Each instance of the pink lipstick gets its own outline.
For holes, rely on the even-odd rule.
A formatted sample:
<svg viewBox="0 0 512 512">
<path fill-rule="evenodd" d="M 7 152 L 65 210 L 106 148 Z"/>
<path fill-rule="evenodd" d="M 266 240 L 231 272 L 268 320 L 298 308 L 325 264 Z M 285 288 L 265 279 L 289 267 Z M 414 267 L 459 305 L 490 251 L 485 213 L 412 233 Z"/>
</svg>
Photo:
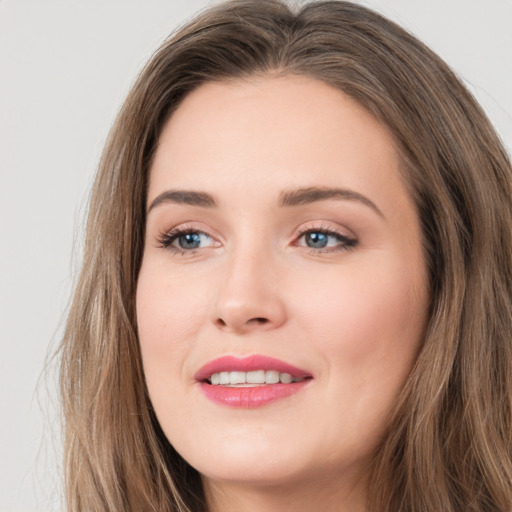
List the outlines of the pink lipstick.
<svg viewBox="0 0 512 512">
<path fill-rule="evenodd" d="M 196 373 L 195 377 L 206 397 L 216 403 L 233 407 L 253 408 L 265 405 L 276 400 L 290 396 L 302 390 L 312 378 L 311 374 L 294 366 L 274 358 L 261 355 L 253 355 L 242 358 L 227 356 L 216 359 L 206 364 Z"/>
</svg>

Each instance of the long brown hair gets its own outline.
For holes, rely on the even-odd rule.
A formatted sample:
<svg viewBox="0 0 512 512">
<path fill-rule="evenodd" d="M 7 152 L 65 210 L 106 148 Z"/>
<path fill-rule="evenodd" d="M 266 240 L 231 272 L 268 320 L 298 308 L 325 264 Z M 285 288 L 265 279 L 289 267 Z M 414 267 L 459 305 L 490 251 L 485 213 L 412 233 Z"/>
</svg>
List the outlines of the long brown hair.
<svg viewBox="0 0 512 512">
<path fill-rule="evenodd" d="M 442 60 L 406 31 L 370 10 L 350 2 L 336 1 L 309 3 L 295 10 L 278 0 L 234 0 L 209 9 L 175 33 L 152 57 L 133 87 L 115 123 L 102 156 L 90 204 L 83 266 L 70 312 L 62 348 L 61 388 L 65 417 L 67 502 L 69 511 L 198 511 L 206 509 L 199 476 L 172 448 L 158 426 L 145 386 L 138 343 L 134 300 L 143 247 L 146 189 L 151 160 L 163 124 L 189 92 L 206 82 L 262 75 L 305 75 L 322 81 L 353 97 L 390 130 L 401 158 L 401 169 L 420 216 L 431 287 L 430 319 L 421 352 L 392 414 L 392 420 L 372 465 L 369 510 L 420 512 L 512 511 L 512 170 L 507 155 L 481 108 Z"/>
</svg>

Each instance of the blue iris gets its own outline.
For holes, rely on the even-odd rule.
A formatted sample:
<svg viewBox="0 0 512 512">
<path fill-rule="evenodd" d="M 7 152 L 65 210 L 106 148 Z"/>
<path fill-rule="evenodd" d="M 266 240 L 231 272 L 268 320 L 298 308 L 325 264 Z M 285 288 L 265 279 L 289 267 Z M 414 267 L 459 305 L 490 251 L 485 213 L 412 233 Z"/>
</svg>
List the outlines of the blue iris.
<svg viewBox="0 0 512 512">
<path fill-rule="evenodd" d="M 194 249 L 199 247 L 201 242 L 200 233 L 188 233 L 182 235 L 178 237 L 178 242 L 179 246 L 183 249 Z"/>
<path fill-rule="evenodd" d="M 328 235 L 324 233 L 318 232 L 310 232 L 305 235 L 305 241 L 307 246 L 313 248 L 323 248 L 327 246 L 328 242 Z"/>
</svg>

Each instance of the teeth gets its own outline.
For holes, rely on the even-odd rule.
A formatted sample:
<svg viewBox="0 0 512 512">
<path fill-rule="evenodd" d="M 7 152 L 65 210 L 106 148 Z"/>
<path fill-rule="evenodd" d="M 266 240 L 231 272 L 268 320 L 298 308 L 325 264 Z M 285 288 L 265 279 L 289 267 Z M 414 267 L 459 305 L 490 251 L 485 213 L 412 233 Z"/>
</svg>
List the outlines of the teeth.
<svg viewBox="0 0 512 512">
<path fill-rule="evenodd" d="M 281 383 L 288 384 L 292 382 L 292 380 L 293 380 L 291 375 L 287 373 L 281 373 L 280 375 L 280 379 Z"/>
<path fill-rule="evenodd" d="M 265 376 L 265 382 L 268 384 L 274 384 L 278 383 L 280 379 L 280 375 L 279 372 L 271 370 L 267 370 Z"/>
<path fill-rule="evenodd" d="M 245 379 L 248 384 L 264 384 L 265 382 L 265 371 L 263 370 L 259 370 L 255 371 L 251 371 L 246 373 L 246 379 Z"/>
<path fill-rule="evenodd" d="M 283 373 L 273 370 L 262 370 L 264 369 L 246 372 L 240 371 L 225 371 L 212 374 L 209 380 L 212 385 L 221 385 L 239 387 L 251 387 L 259 385 L 265 385 L 281 383 L 287 384 L 304 380 L 303 378 L 294 378 L 290 373 Z"/>
<path fill-rule="evenodd" d="M 246 372 L 236 371 L 230 371 L 229 374 L 230 384 L 234 385 L 241 384 L 245 384 L 246 382 Z"/>
</svg>

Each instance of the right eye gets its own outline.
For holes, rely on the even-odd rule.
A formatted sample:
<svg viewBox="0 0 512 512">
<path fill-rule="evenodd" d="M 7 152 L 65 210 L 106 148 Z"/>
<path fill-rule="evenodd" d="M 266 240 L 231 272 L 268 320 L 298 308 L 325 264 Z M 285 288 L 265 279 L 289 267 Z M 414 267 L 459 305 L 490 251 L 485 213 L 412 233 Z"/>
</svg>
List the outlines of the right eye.
<svg viewBox="0 0 512 512">
<path fill-rule="evenodd" d="M 176 251 L 182 252 L 183 253 L 213 246 L 214 242 L 213 238 L 201 231 L 188 229 L 176 229 L 163 235 L 159 241 L 161 247 Z"/>
</svg>

